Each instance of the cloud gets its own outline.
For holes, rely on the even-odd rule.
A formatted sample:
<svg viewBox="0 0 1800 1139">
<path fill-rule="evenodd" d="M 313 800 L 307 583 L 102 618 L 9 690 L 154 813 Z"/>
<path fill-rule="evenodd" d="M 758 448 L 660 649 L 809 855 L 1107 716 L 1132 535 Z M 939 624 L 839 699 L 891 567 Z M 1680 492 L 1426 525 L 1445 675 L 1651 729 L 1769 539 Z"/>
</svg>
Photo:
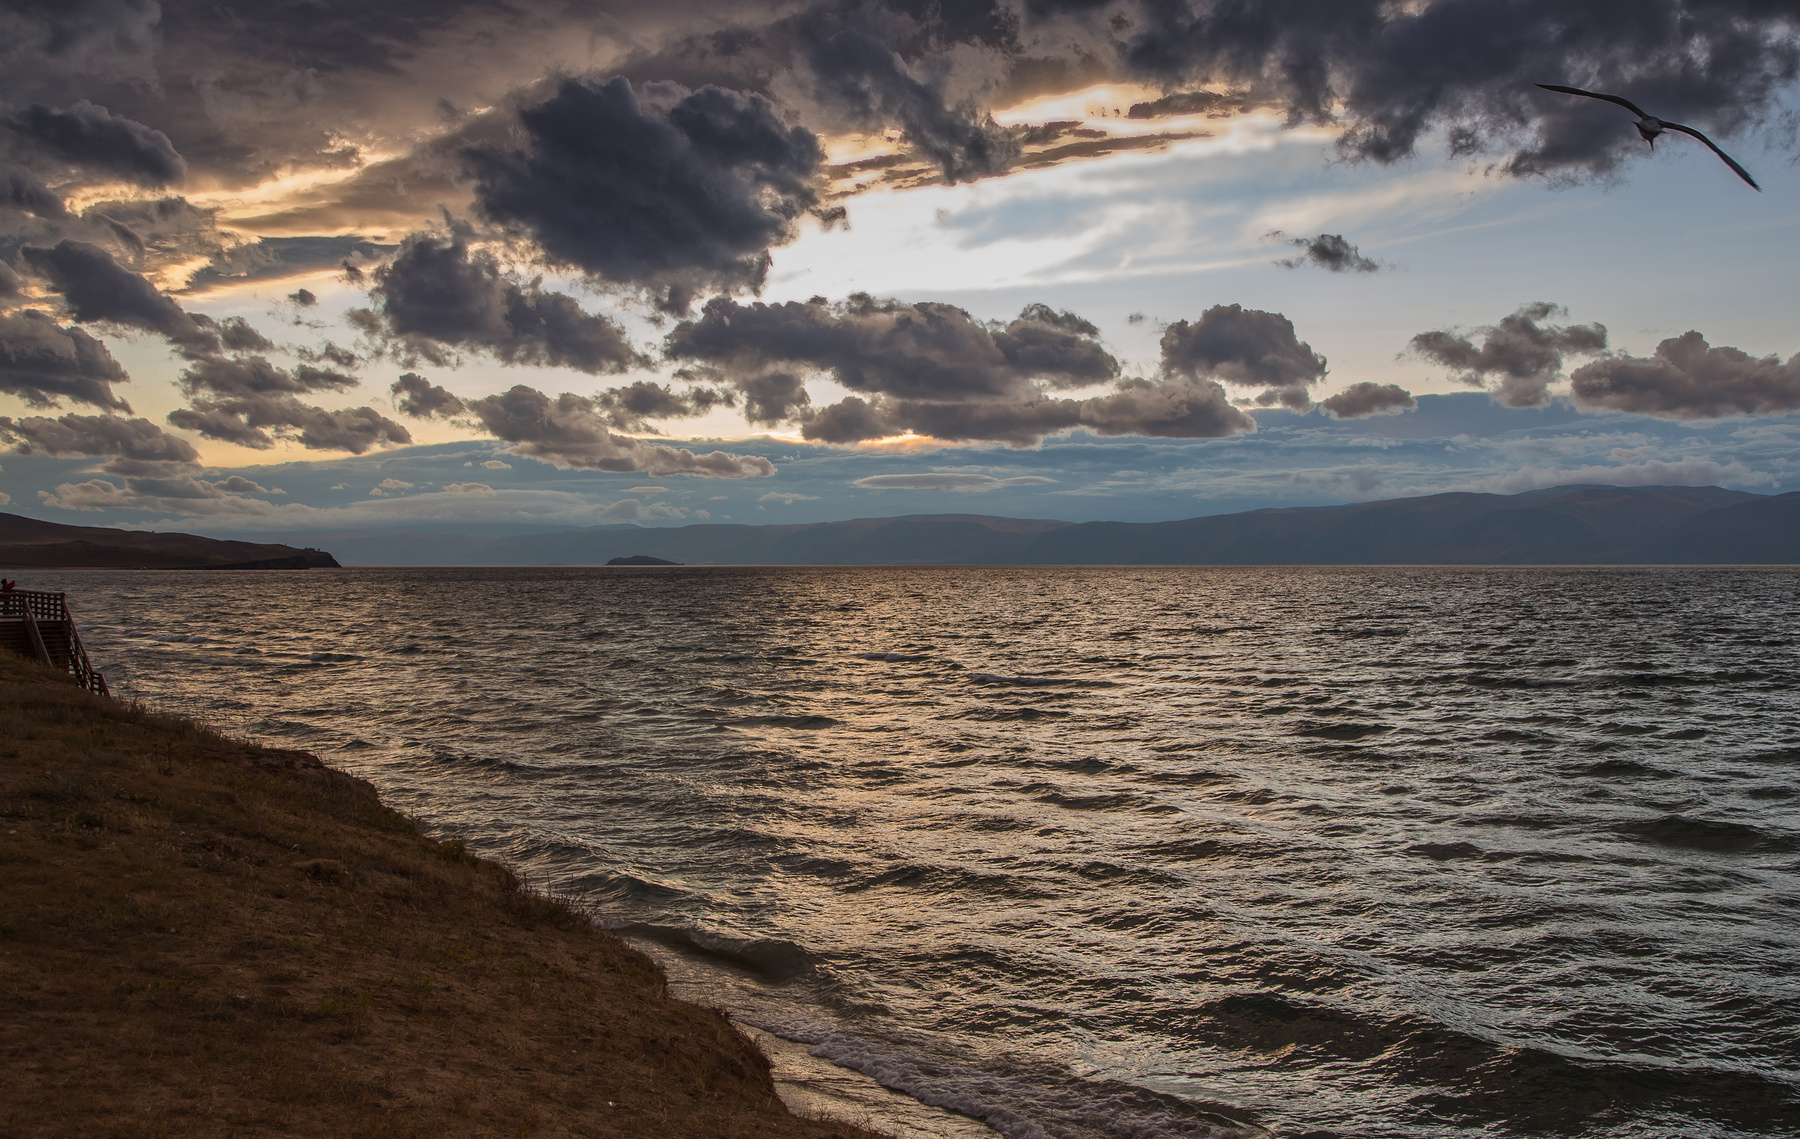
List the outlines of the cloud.
<svg viewBox="0 0 1800 1139">
<path fill-rule="evenodd" d="M 904 141 L 938 167 L 947 181 L 954 183 L 1004 173 L 1018 159 L 1023 149 L 1017 133 L 1000 127 L 988 112 L 972 99 L 952 106 L 941 89 L 914 78 L 899 55 L 878 38 L 860 29 L 845 29 L 817 42 L 808 54 L 814 98 L 850 123 L 868 129 L 896 123 L 903 127 Z"/>
<path fill-rule="evenodd" d="M 1284 243 L 1302 250 L 1301 254 L 1292 258 L 1277 260 L 1277 264 L 1291 269 L 1310 264 L 1335 272 L 1373 273 L 1379 270 L 1380 264 L 1362 255 L 1358 247 L 1348 242 L 1342 235 L 1322 233 L 1312 238 L 1287 238 L 1276 230 L 1268 236 L 1283 239 Z"/>
<path fill-rule="evenodd" d="M 232 475 L 222 480 L 215 481 L 210 484 L 222 491 L 233 494 L 278 494 L 283 493 L 279 489 L 271 490 L 263 487 L 252 480 L 238 475 Z"/>
<path fill-rule="evenodd" d="M 1244 111 L 1251 105 L 1245 96 L 1205 91 L 1175 92 L 1153 100 L 1135 103 L 1128 109 L 1127 118 L 1140 120 L 1200 114 L 1221 117 Z"/>
<path fill-rule="evenodd" d="M 352 376 L 306 364 L 284 369 L 259 356 L 231 358 L 203 357 L 182 372 L 177 384 L 188 397 L 190 406 L 169 413 L 169 423 L 214 439 L 260 449 L 272 448 L 276 437 L 294 440 L 307 449 L 342 450 L 360 454 L 377 447 L 411 443 L 408 430 L 366 406 L 331 411 L 299 401 L 298 395 L 352 389 L 359 382 Z"/>
<path fill-rule="evenodd" d="M 181 344 L 204 344 L 210 338 L 198 322 L 141 275 L 119 265 L 110 253 L 91 243 L 65 239 L 53 247 L 21 246 L 20 253 L 33 270 L 50 279 L 77 320 L 109 323 L 153 331 Z"/>
<path fill-rule="evenodd" d="M 816 205 L 823 150 L 810 130 L 784 125 L 769 99 L 710 86 L 691 92 L 672 83 L 647 83 L 639 93 L 622 77 L 604 81 L 566 80 L 552 97 L 517 113 L 524 135 L 520 148 L 478 145 L 467 152 L 475 183 L 475 207 L 483 218 L 533 238 L 551 264 L 573 267 L 616 284 L 680 290 L 702 287 L 758 288 L 769 270 L 768 249 L 794 239 L 796 219 Z"/>
<path fill-rule="evenodd" d="M 441 345 L 485 351 L 507 364 L 568 367 L 591 374 L 622 371 L 641 360 L 616 322 L 585 312 L 573 298 L 508 276 L 489 252 L 470 253 L 466 228 L 458 227 L 447 235 L 416 233 L 406 237 L 393 261 L 375 270 L 371 297 L 378 302 L 372 330 L 395 341 L 403 357 L 415 354 L 442 366 L 450 362 Z"/>
<path fill-rule="evenodd" d="M 0 416 L 0 438 L 22 454 L 41 453 L 57 457 L 74 456 L 107 457 L 109 461 L 104 469 L 112 473 L 135 475 L 169 474 L 198 464 L 200 456 L 189 441 L 169 434 L 147 419 L 70 413 L 57 417 L 25 417 L 15 420 Z"/>
<path fill-rule="evenodd" d="M 512 469 L 512 465 L 501 460 L 495 459 L 490 459 L 479 464 L 482 468 L 494 470 Z M 631 488 L 635 490 L 639 488 Z"/>
<path fill-rule="evenodd" d="M 1546 323 L 1549 317 L 1566 315 L 1566 308 L 1546 302 L 1536 302 L 1524 305 L 1494 325 L 1473 330 L 1484 339 L 1478 348 L 1470 338 L 1447 330 L 1427 331 L 1411 338 L 1410 351 L 1452 369 L 1453 378 L 1475 387 L 1486 388 L 1490 377 L 1498 377 L 1498 386 L 1491 389 L 1494 398 L 1505 406 L 1518 408 L 1541 406 L 1550 400 L 1549 386 L 1560 376 L 1565 355 L 1594 355 L 1606 351 L 1607 331 L 1603 324 L 1557 325 Z"/>
<path fill-rule="evenodd" d="M 786 492 L 767 492 L 758 497 L 757 502 L 778 502 L 784 505 L 789 505 L 799 501 L 818 501 L 820 496 Z"/>
<path fill-rule="evenodd" d="M 113 392 L 112 385 L 127 382 L 128 374 L 112 357 L 105 344 L 75 326 L 62 327 L 48 315 L 33 309 L 14 313 L 0 313 L 0 391 L 17 396 L 33 407 L 52 407 L 62 399 L 108 409 L 129 410 L 127 403 Z"/>
<path fill-rule="evenodd" d="M 1082 399 L 1061 399 L 1036 396 L 957 402 L 849 398 L 804 417 L 802 435 L 810 441 L 845 443 L 892 437 L 908 432 L 946 441 L 995 441 L 1018 447 L 1034 446 L 1048 436 L 1082 428 L 1103 436 L 1141 436 L 1175 438 L 1217 438 L 1255 431 L 1255 419 L 1233 405 L 1217 382 L 1181 377 L 1154 380 L 1131 378 L 1119 381 L 1108 394 Z"/>
<path fill-rule="evenodd" d="M 1321 401 L 1321 406 L 1336 419 L 1353 419 L 1377 415 L 1396 414 L 1417 408 L 1417 401 L 1409 392 L 1395 384 L 1382 384 L 1369 381 L 1356 383 Z"/>
<path fill-rule="evenodd" d="M 762 457 L 731 455 L 719 450 L 701 455 L 684 448 L 648 444 L 613 431 L 610 411 L 597 400 L 566 393 L 553 399 L 534 389 L 519 384 L 505 392 L 465 402 L 466 411 L 489 435 L 511 444 L 510 453 L 536 458 L 560 468 L 645 472 L 654 475 L 688 474 L 724 478 L 765 477 L 774 474 L 774 465 Z"/>
<path fill-rule="evenodd" d="M 465 408 L 462 400 L 444 388 L 415 373 L 408 372 L 402 374 L 390 388 L 398 409 L 404 414 L 414 418 L 450 417 L 462 414 Z"/>
<path fill-rule="evenodd" d="M 971 493 L 978 493 L 1006 487 L 1052 484 L 1057 480 L 1040 476 L 1019 476 L 1002 479 L 978 473 L 933 472 L 929 473 L 878 475 L 856 479 L 852 485 L 867 489 L 882 490 L 899 489 L 938 490 Z"/>
<path fill-rule="evenodd" d="M 1654 460 L 1638 463 L 1615 465 L 1593 464 L 1570 468 L 1542 468 L 1532 465 L 1488 478 L 1472 488 L 1508 494 L 1565 485 L 1649 486 L 1743 486 L 1768 485 L 1776 481 L 1771 475 L 1753 470 L 1740 461 L 1721 462 L 1702 456 L 1689 456 L 1674 461 Z"/>
<path fill-rule="evenodd" d="M 916 399 L 960 401 L 1032 395 L 1037 384 L 1066 388 L 1086 386 L 1117 377 L 1120 365 L 1100 344 L 1096 327 L 1074 315 L 1030 304 L 1008 325 L 989 325 L 948 303 L 887 301 L 857 293 L 837 306 L 822 301 L 742 304 L 723 296 L 710 301 L 698 319 L 682 323 L 669 334 L 664 349 L 672 359 L 704 363 L 746 393 L 747 415 L 753 422 L 774 423 L 792 417 L 809 399 L 800 384 L 801 374 L 826 374 L 851 391 Z"/>
<path fill-rule="evenodd" d="M 1049 435 L 1082 427 L 1103 435 L 1217 437 L 1254 430 L 1254 420 L 1232 405 L 1212 374 L 1251 384 L 1279 383 L 1304 395 L 1306 383 L 1324 376 L 1324 361 L 1294 339 L 1292 325 L 1277 314 L 1245 312 L 1236 306 L 1211 310 L 1194 327 L 1180 321 L 1165 337 L 1165 374 L 1157 380 L 1118 379 L 1119 364 L 1099 341 L 1096 327 L 1077 315 L 1034 303 L 1008 324 L 979 322 L 962 309 L 942 303 L 881 300 L 857 293 L 837 306 L 823 301 L 743 304 L 723 296 L 710 301 L 699 318 L 676 326 L 664 343 L 670 358 L 694 363 L 689 372 L 732 384 L 744 395 L 747 418 L 760 423 L 797 422 L 806 439 L 841 444 L 913 433 L 947 441 L 986 440 L 1030 447 Z M 857 394 L 824 408 L 813 408 L 803 383 L 808 375 L 826 375 Z M 1110 381 L 1110 392 L 1084 399 L 1057 398 L 1053 390 L 1096 386 Z"/>
<path fill-rule="evenodd" d="M 317 303 L 317 296 L 312 291 L 305 288 L 301 288 L 288 296 L 298 307 L 314 307 Z"/>
<path fill-rule="evenodd" d="M 1792 24 L 1784 10 L 1681 0 L 1651 0 L 1622 37 L 1614 10 L 1602 3 L 1500 0 L 1398 5 L 1381 0 L 1272 5 L 1129 3 L 1092 6 L 1084 0 L 1035 0 L 1032 10 L 1083 25 L 1115 75 L 1189 89 L 1206 85 L 1253 91 L 1258 102 L 1282 107 L 1291 120 L 1347 126 L 1339 147 L 1349 157 L 1386 163 L 1405 159 L 1434 130 L 1446 134 L 1453 154 L 1501 153 L 1500 168 L 1512 174 L 1605 174 L 1642 148 L 1611 109 L 1535 90 L 1535 81 L 1562 81 L 1624 94 L 1659 115 L 1726 132 L 1774 112 L 1800 57 Z"/>
<path fill-rule="evenodd" d="M 648 431 L 647 420 L 688 417 L 702 415 L 718 404 L 733 405 L 731 395 L 703 387 L 694 387 L 681 392 L 651 381 L 638 381 L 628 385 L 601 391 L 592 397 L 595 408 L 604 410 L 609 424 L 617 429 L 629 431 Z"/>
<path fill-rule="evenodd" d="M 1161 342 L 1163 372 L 1172 376 L 1218 379 L 1235 386 L 1265 388 L 1254 400 L 1259 406 L 1281 406 L 1303 411 L 1313 406 L 1309 387 L 1325 377 L 1328 363 L 1306 343 L 1299 341 L 1291 321 L 1280 313 L 1244 309 L 1237 304 L 1215 306 L 1205 311 L 1197 322 L 1177 321 L 1166 327 Z"/>
<path fill-rule="evenodd" d="M 165 134 L 82 99 L 64 110 L 36 104 L 0 113 L 0 125 L 6 128 L 16 145 L 79 168 L 109 174 L 152 188 L 183 181 L 188 166 Z"/>
<path fill-rule="evenodd" d="M 1755 414 L 1784 414 L 1800 410 L 1800 354 L 1783 364 L 1775 355 L 1758 359 L 1732 347 L 1711 347 L 1700 333 L 1692 331 L 1660 343 L 1649 360 L 1622 354 L 1587 363 L 1571 375 L 1571 392 L 1578 407 L 1626 412 L 1679 420 Z"/>
<path fill-rule="evenodd" d="M 156 477 L 126 477 L 123 486 L 101 478 L 74 484 L 61 484 L 52 492 L 39 492 L 43 506 L 71 511 L 140 510 L 165 511 L 189 516 L 246 514 L 263 516 L 282 509 L 308 511 L 308 507 L 278 507 L 263 500 L 243 497 L 247 493 L 275 494 L 238 475 L 214 482 L 188 475 Z"/>
<path fill-rule="evenodd" d="M 424 524 L 457 526 L 526 522 L 548 526 L 577 527 L 626 522 L 639 523 L 680 520 L 687 512 L 666 504 L 646 504 L 635 498 L 599 503 L 581 494 L 559 489 L 498 489 L 476 482 L 449 483 L 438 490 L 355 499 L 341 506 L 321 507 L 302 502 L 274 502 L 249 495 L 282 493 L 274 489 L 263 491 L 249 478 L 236 475 L 214 481 L 192 477 L 101 479 L 59 484 L 51 491 L 38 492 L 44 507 L 84 511 L 124 511 L 168 518 L 207 518 L 220 527 L 245 530 L 362 529 Z"/>
<path fill-rule="evenodd" d="M 10 170 L 0 174 L 0 208 L 13 208 L 45 219 L 61 219 L 68 215 L 62 198 L 46 186 L 36 175 L 24 170 Z"/>
</svg>

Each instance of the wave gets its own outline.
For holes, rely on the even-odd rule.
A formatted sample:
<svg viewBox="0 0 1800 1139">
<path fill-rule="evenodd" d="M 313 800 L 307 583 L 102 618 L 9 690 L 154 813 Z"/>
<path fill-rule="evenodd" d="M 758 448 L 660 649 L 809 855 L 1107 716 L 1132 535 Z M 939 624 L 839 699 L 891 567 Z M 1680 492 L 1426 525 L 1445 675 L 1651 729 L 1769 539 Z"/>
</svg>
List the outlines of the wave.
<svg viewBox="0 0 1800 1139">
<path fill-rule="evenodd" d="M 1484 852 L 1472 843 L 1463 841 L 1447 843 L 1418 843 L 1405 848 L 1406 853 L 1414 854 L 1437 861 L 1474 858 L 1480 858 Z"/>
<path fill-rule="evenodd" d="M 791 980 L 816 969 L 819 963 L 802 947 L 790 941 L 774 938 L 746 938 L 681 926 L 634 922 L 626 922 L 607 926 L 620 934 L 651 940 L 679 951 L 690 953 L 749 972 L 766 980 L 777 981 Z"/>
<path fill-rule="evenodd" d="M 733 726 L 742 727 L 764 727 L 785 728 L 795 730 L 815 730 L 839 726 L 842 722 L 834 717 L 812 714 L 798 715 L 769 715 L 731 718 L 727 722 Z"/>
<path fill-rule="evenodd" d="M 1673 814 L 1650 820 L 1626 824 L 1616 828 L 1619 833 L 1665 846 L 1715 853 L 1735 853 L 1791 852 L 1797 848 L 1794 839 L 1772 834 L 1751 825 L 1694 818 Z"/>
<path fill-rule="evenodd" d="M 1248 1113 L 1225 1105 L 1187 1100 L 1118 1081 L 1079 1079 L 1068 1074 L 1004 1068 L 949 1060 L 851 1033 L 814 1031 L 788 1037 L 810 1045 L 811 1054 L 870 1077 L 885 1087 L 923 1102 L 982 1122 L 1007 1139 L 1060 1139 L 1078 1136 L 1189 1139 L 1270 1139 L 1271 1133 L 1256 1124 Z"/>
<path fill-rule="evenodd" d="M 967 674 L 968 683 L 975 685 L 1013 686 L 1037 686 L 1065 683 L 1059 679 L 1033 676 L 1015 676 L 977 671 L 972 671 Z"/>
</svg>

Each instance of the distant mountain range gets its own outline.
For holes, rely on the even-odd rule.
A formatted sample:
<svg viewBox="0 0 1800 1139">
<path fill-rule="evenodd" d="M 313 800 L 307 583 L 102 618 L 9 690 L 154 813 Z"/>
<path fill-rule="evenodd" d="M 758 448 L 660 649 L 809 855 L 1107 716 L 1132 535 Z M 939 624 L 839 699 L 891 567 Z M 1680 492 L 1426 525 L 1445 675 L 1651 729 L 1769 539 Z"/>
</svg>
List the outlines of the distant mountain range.
<svg viewBox="0 0 1800 1139">
<path fill-rule="evenodd" d="M 221 540 L 183 533 L 163 533 L 62 525 L 0 512 L 0 566 L 8 570 L 54 568 L 245 569 L 298 569 L 339 565 L 331 555 L 315 549 L 299 549 L 287 545 Z"/>
<path fill-rule="evenodd" d="M 617 527 L 489 538 L 460 534 L 340 533 L 288 536 L 332 548 L 347 565 L 602 565 L 612 559 L 642 556 L 689 564 L 833 565 L 915 564 L 1128 565 L 1151 564 L 1800 564 L 1800 493 L 1767 496 L 1710 487 L 1567 486 L 1512 495 L 1454 493 L 1331 507 L 1268 509 L 1160 523 L 1079 523 L 966 515 L 920 515 L 792 525 L 705 524 L 651 529 Z"/>
</svg>

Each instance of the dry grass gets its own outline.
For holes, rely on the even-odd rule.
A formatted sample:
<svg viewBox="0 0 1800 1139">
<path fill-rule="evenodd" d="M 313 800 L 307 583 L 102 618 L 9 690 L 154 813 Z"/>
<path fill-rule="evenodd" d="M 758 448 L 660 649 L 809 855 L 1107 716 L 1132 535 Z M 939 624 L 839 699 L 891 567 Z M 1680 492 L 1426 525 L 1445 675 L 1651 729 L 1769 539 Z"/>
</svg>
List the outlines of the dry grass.
<svg viewBox="0 0 1800 1139">
<path fill-rule="evenodd" d="M 412 822 L 381 805 L 372 787 L 303 754 L 236 742 L 193 724 L 92 697 L 35 665 L 0 655 L 0 1134 L 11 1136 L 722 1136 L 868 1139 L 854 1127 L 790 1116 L 774 1093 L 766 1060 L 720 1013 L 673 1001 L 655 964 L 564 906 L 529 893 L 508 870 L 422 836 Z"/>
</svg>

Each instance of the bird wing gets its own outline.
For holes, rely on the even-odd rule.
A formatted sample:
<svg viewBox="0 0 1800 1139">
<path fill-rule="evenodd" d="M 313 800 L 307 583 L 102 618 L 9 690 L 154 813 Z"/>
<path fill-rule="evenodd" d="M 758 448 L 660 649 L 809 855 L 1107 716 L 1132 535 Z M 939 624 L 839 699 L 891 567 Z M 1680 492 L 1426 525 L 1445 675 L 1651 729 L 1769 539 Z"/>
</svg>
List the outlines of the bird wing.
<svg viewBox="0 0 1800 1139">
<path fill-rule="evenodd" d="M 1666 129 L 1680 132 L 1692 136 L 1706 145 L 1742 179 L 1750 186 L 1760 192 L 1760 187 L 1750 174 L 1736 161 L 1699 130 L 1685 125 L 1664 121 L 1663 125 Z"/>
<path fill-rule="evenodd" d="M 1644 111 L 1628 100 L 1619 96 L 1589 91 L 1569 86 L 1538 83 L 1536 86 L 1547 90 L 1602 100 L 1622 106 L 1642 118 L 1649 118 Z"/>
</svg>

